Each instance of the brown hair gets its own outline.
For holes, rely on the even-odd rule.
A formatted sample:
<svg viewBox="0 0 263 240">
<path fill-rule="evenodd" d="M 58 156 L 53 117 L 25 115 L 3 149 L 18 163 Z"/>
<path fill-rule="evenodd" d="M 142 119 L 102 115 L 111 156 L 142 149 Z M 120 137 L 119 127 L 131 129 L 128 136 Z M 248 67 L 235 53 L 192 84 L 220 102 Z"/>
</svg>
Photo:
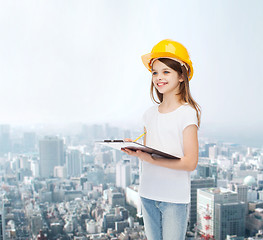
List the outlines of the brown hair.
<svg viewBox="0 0 263 240">
<path fill-rule="evenodd" d="M 196 111 L 196 113 L 198 121 L 198 125 L 200 128 L 200 123 L 201 109 L 200 107 L 191 95 L 189 85 L 188 75 L 187 70 L 185 66 L 180 66 L 182 65 L 178 62 L 168 58 L 159 58 L 158 60 L 174 70 L 178 73 L 180 77 L 182 77 L 184 81 L 180 82 L 179 89 L 179 93 L 175 95 L 179 95 L 181 101 L 190 104 Z M 160 104 L 163 100 L 163 94 L 158 91 L 154 86 L 153 82 L 151 82 L 151 86 L 150 93 L 152 100 L 158 104 Z M 156 100 L 154 96 L 153 89 L 155 89 L 155 92 L 159 100 L 159 101 Z M 187 64 L 188 69 L 190 69 L 188 65 Z"/>
</svg>

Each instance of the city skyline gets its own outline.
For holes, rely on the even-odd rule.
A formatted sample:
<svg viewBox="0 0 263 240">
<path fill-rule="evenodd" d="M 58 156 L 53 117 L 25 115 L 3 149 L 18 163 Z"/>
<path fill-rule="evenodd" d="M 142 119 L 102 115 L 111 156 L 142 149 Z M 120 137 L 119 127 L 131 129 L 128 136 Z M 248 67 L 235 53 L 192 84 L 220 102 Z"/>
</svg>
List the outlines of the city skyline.
<svg viewBox="0 0 263 240">
<path fill-rule="evenodd" d="M 142 208 L 139 195 L 141 161 L 118 150 L 109 148 L 95 143 L 95 139 L 109 138 L 113 135 L 121 138 L 128 134 L 136 137 L 138 132 L 129 131 L 117 127 L 98 125 L 84 126 L 78 134 L 57 134 L 47 137 L 42 137 L 49 134 L 38 133 L 26 132 L 4 125 L 0 125 L 0 173 L 2 177 L 0 181 L 2 198 L 2 221 L 0 225 L 5 232 L 6 240 L 17 238 L 24 239 L 41 239 L 45 236 L 49 239 L 71 239 L 74 235 L 83 240 L 93 239 L 95 236 L 102 240 L 114 240 L 123 236 L 144 240 L 146 239 L 142 219 Z M 194 239 L 199 240 L 206 235 L 214 235 L 216 240 L 232 239 L 238 240 L 261 239 L 263 226 L 259 219 L 263 219 L 263 149 L 249 147 L 249 146 L 209 141 L 200 137 L 199 142 L 199 161 L 196 169 L 191 172 L 191 204 L 188 229 L 186 239 Z M 231 224 L 225 224 L 227 220 Z"/>
</svg>

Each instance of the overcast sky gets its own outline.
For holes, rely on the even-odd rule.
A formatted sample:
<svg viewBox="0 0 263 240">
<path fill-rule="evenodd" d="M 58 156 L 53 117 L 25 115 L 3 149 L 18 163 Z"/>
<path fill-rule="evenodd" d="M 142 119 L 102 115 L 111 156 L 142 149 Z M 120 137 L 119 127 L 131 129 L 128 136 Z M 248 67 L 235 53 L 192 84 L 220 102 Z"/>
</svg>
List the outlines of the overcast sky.
<svg viewBox="0 0 263 240">
<path fill-rule="evenodd" d="M 152 104 L 149 93 L 151 75 L 141 62 L 141 55 L 150 52 L 154 44 L 163 39 L 170 38 L 183 43 L 189 51 L 194 67 L 194 75 L 190 83 L 192 95 L 202 108 L 202 126 L 226 126 L 225 129 L 238 128 L 250 128 L 263 130 L 261 126 L 263 119 L 262 103 L 263 77 L 262 69 L 263 63 L 263 13 L 263 1 L 229 0 L 212 1 L 208 0 L 179 1 L 171 0 L 156 1 L 128 0 L 81 0 L 77 1 L 61 0 L 26 1 L 0 0 L 0 123 L 20 124 L 41 123 L 64 123 L 81 122 L 92 123 L 115 122 L 124 124 L 139 123 L 143 112 Z"/>
</svg>

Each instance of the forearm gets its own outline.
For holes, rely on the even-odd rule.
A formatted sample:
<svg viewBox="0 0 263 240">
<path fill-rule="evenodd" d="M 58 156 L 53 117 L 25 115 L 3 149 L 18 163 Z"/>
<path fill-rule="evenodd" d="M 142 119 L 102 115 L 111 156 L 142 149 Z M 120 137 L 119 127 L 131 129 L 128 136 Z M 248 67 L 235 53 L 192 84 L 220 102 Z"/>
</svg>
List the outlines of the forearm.
<svg viewBox="0 0 263 240">
<path fill-rule="evenodd" d="M 197 159 L 194 157 L 183 157 L 179 159 L 174 159 L 156 158 L 152 157 L 152 161 L 149 163 L 160 166 L 172 169 L 188 171 L 193 171 L 196 167 L 198 159 Z"/>
<path fill-rule="evenodd" d="M 193 171 L 196 167 L 198 160 L 198 152 L 197 150 L 197 154 L 193 154 L 185 156 L 179 159 L 156 158 L 153 158 L 150 154 L 140 151 L 142 150 L 133 151 L 129 149 L 122 149 L 122 151 L 132 156 L 137 157 L 143 161 L 150 162 L 148 163 L 152 164 L 172 169 L 188 171 Z"/>
</svg>

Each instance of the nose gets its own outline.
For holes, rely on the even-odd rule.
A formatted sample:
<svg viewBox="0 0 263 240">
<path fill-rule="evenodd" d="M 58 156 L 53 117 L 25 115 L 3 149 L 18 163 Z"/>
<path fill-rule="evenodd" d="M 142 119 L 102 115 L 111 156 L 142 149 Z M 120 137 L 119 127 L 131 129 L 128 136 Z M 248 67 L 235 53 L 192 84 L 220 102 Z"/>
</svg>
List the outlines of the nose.
<svg viewBox="0 0 263 240">
<path fill-rule="evenodd" d="M 163 75 L 161 74 L 162 73 L 158 74 L 157 80 L 160 81 L 163 79 Z"/>
</svg>

